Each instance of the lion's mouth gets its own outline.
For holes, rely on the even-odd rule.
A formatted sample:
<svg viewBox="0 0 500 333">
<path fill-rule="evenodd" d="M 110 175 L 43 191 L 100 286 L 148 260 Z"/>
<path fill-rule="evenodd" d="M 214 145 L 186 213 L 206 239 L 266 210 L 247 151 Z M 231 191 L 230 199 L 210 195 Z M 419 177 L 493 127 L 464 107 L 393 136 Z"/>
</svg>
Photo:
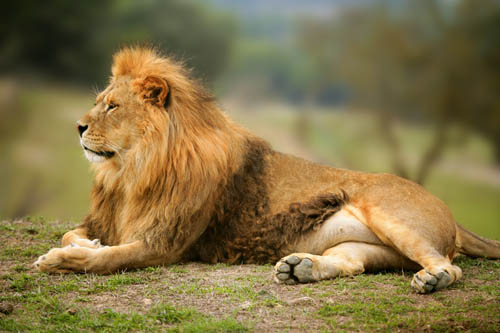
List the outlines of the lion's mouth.
<svg viewBox="0 0 500 333">
<path fill-rule="evenodd" d="M 98 156 L 99 156 L 103 157 L 107 159 L 113 157 L 115 153 L 111 151 L 103 151 L 101 152 L 95 151 L 89 148 L 84 145 L 82 145 L 84 149 L 85 150 L 90 152 Z"/>
</svg>

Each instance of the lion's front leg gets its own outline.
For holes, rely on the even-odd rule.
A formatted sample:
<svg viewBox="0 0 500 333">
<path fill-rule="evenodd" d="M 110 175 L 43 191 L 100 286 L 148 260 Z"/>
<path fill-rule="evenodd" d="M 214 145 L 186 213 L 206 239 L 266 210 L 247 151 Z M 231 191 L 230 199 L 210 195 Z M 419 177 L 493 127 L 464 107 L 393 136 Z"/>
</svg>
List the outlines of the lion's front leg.
<svg viewBox="0 0 500 333">
<path fill-rule="evenodd" d="M 101 246 L 99 239 L 89 240 L 87 234 L 87 229 L 81 227 L 68 232 L 63 235 L 61 242 L 63 247 L 70 245 L 76 245 L 82 247 L 97 249 Z"/>
<path fill-rule="evenodd" d="M 95 249 L 86 247 L 74 246 L 67 246 L 63 248 L 57 248 L 50 250 L 47 254 L 40 256 L 34 264 L 37 269 L 43 272 L 52 273 L 61 273 L 76 272 L 106 274 L 129 268 L 138 268 L 161 264 L 166 264 L 176 261 L 172 258 L 167 258 L 154 253 L 149 250 L 142 241 L 137 241 L 132 243 L 123 245 L 102 247 Z"/>
</svg>

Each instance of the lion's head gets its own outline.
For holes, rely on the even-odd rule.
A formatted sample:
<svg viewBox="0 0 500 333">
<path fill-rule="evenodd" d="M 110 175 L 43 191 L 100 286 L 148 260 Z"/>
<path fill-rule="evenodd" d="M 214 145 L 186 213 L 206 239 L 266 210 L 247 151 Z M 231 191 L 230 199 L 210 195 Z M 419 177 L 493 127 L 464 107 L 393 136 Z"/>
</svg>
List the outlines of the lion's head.
<svg viewBox="0 0 500 333">
<path fill-rule="evenodd" d="M 83 117 L 78 121 L 77 126 L 80 137 L 80 142 L 89 161 L 94 162 L 104 162 L 114 160 L 115 164 L 122 164 L 131 156 L 130 151 L 143 141 L 146 132 L 153 130 L 166 132 L 170 119 L 168 112 L 171 91 L 168 81 L 180 86 L 188 84 L 186 76 L 182 75 L 183 81 L 178 78 L 179 74 L 183 74 L 181 66 L 171 60 L 157 56 L 153 50 L 149 49 L 132 48 L 123 50 L 115 55 L 112 70 L 113 75 L 108 86 L 96 98 L 95 106 Z"/>
<path fill-rule="evenodd" d="M 192 78 L 182 64 L 170 58 L 159 55 L 154 49 L 133 47 L 124 49 L 115 54 L 110 83 L 97 97 L 95 106 L 77 122 L 81 144 L 96 173 L 94 191 L 119 192 L 135 202 L 128 205 L 132 210 L 145 203 L 152 205 L 151 201 L 144 201 L 145 196 L 152 197 L 160 207 L 177 210 L 163 213 L 172 216 L 178 216 L 197 210 L 238 166 L 240 152 L 246 132 L 231 122 L 217 106 L 213 98 Z M 101 205 L 96 198 L 96 205 Z M 150 210 L 158 215 L 158 211 Z"/>
<path fill-rule="evenodd" d="M 77 126 L 82 147 L 88 160 L 95 163 L 97 169 L 114 169 L 115 171 L 126 168 L 133 169 L 145 165 L 145 160 L 156 159 L 158 163 L 163 158 L 162 164 L 166 164 L 167 155 L 177 154 L 176 159 L 178 163 L 184 163 L 183 158 L 193 157 L 213 154 L 213 144 L 221 144 L 222 142 L 209 142 L 217 139 L 217 132 L 221 130 L 226 131 L 229 125 L 227 118 L 216 106 L 214 100 L 197 82 L 190 78 L 189 73 L 181 63 L 160 55 L 154 49 L 134 47 L 124 49 L 115 54 L 112 69 L 112 76 L 109 84 L 97 97 L 95 105 L 89 112 L 78 121 Z"/>
</svg>

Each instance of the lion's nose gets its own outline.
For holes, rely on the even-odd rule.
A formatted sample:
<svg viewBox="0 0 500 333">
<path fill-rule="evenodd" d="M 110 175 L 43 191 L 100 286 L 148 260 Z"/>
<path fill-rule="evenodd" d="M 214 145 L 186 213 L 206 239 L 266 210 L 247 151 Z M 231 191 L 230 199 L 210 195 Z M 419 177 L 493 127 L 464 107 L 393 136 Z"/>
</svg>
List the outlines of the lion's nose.
<svg viewBox="0 0 500 333">
<path fill-rule="evenodd" d="M 88 125 L 81 125 L 81 124 L 77 122 L 77 127 L 80 137 L 82 136 L 84 132 L 88 129 Z"/>
</svg>

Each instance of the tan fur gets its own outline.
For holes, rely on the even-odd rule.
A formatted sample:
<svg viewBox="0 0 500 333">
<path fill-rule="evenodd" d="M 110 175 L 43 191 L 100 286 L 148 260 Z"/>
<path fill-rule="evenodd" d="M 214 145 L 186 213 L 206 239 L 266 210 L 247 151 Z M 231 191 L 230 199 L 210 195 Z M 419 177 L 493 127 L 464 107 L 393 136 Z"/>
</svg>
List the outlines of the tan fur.
<svg viewBox="0 0 500 333">
<path fill-rule="evenodd" d="M 71 271 L 107 273 L 122 269 L 172 263 L 182 260 L 201 260 L 209 262 L 274 262 L 281 258 L 275 268 L 275 281 L 287 283 L 306 282 L 372 270 L 402 267 L 413 269 L 421 267 L 412 284 L 420 292 L 427 292 L 445 287 L 460 277 L 460 269 L 450 263 L 456 252 L 473 248 L 474 254 L 494 256 L 497 244 L 484 242 L 479 246 L 468 246 L 472 238 L 459 230 L 445 205 L 418 185 L 391 175 L 362 173 L 323 166 L 274 151 L 269 145 L 232 122 L 218 107 L 213 98 L 194 81 L 181 63 L 159 55 L 152 49 L 127 48 L 115 54 L 109 86 L 97 97 L 95 107 L 79 121 L 78 126 L 86 156 L 94 163 L 95 179 L 91 195 L 90 213 L 78 228 L 64 235 L 61 249 L 54 249 L 35 262 L 38 269 L 48 272 L 66 272 Z M 459 245 L 454 241 L 458 232 Z"/>
</svg>

